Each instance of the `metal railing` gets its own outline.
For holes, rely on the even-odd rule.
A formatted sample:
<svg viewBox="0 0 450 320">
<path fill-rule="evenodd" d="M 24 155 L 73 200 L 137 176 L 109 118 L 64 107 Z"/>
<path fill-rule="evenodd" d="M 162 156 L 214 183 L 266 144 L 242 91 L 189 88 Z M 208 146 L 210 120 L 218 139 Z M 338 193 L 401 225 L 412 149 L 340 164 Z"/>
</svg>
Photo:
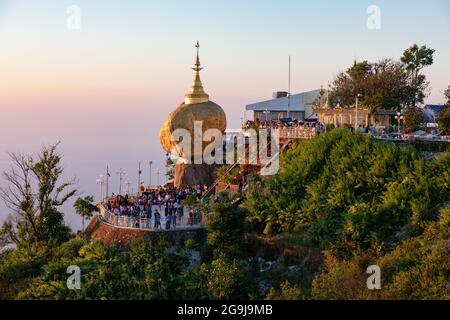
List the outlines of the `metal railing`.
<svg viewBox="0 0 450 320">
<path fill-rule="evenodd" d="M 304 126 L 306 127 L 283 127 L 278 129 L 279 136 L 280 138 L 291 139 L 312 139 L 316 134 L 316 128 L 314 127 L 310 127 Z"/>
<path fill-rule="evenodd" d="M 185 211 L 182 217 L 175 216 L 176 222 L 170 221 L 170 228 L 168 228 L 168 219 L 162 214 L 158 223 L 156 223 L 154 215 L 153 214 L 151 219 L 144 217 L 136 217 L 125 215 L 115 215 L 111 212 L 101 203 L 99 206 L 99 218 L 104 222 L 115 227 L 151 231 L 171 231 L 195 229 L 203 228 L 205 224 L 205 218 L 203 214 L 199 213 L 194 214 L 193 219 L 189 219 Z"/>
</svg>

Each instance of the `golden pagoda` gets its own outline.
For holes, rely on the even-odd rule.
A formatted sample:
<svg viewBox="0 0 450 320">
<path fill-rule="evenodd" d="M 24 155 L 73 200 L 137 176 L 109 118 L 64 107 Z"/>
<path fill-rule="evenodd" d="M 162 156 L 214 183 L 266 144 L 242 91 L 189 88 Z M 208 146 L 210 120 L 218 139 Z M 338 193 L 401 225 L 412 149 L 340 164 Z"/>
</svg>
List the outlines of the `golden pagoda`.
<svg viewBox="0 0 450 320">
<path fill-rule="evenodd" d="M 172 140 L 172 133 L 178 129 L 185 129 L 189 131 L 191 135 L 191 142 L 192 144 L 191 155 L 194 156 L 194 121 L 202 121 L 202 129 L 203 133 L 210 129 L 218 129 L 221 133 L 225 132 L 227 123 L 225 113 L 219 105 L 209 100 L 209 96 L 204 90 L 200 77 L 200 72 L 203 68 L 201 67 L 199 55 L 199 49 L 200 45 L 198 40 L 196 46 L 197 54 L 194 68 L 192 68 L 195 72 L 194 80 L 191 89 L 186 93 L 184 102 L 177 107 L 174 111 L 170 113 L 161 128 L 160 133 L 160 141 L 161 145 L 165 151 L 179 157 L 184 157 L 184 151 L 176 148 L 178 143 Z M 204 142 L 203 149 L 211 142 Z"/>
</svg>

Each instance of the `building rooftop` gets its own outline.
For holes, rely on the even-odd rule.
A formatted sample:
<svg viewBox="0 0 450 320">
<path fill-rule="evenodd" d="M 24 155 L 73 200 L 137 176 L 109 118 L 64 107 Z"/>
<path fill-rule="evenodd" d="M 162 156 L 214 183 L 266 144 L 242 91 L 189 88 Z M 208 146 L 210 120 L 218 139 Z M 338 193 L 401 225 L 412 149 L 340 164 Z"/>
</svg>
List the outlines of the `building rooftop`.
<svg viewBox="0 0 450 320">
<path fill-rule="evenodd" d="M 435 122 L 436 120 L 436 118 L 438 118 L 445 108 L 445 105 L 433 105 L 429 104 L 424 106 L 424 114 L 426 122 Z"/>
<path fill-rule="evenodd" d="M 445 105 L 441 104 L 428 104 L 426 105 L 425 105 L 424 109 L 432 110 L 437 117 L 445 108 Z"/>
<path fill-rule="evenodd" d="M 311 107 L 312 103 L 320 96 L 320 89 L 316 90 L 310 91 L 291 95 L 290 100 L 290 111 L 294 112 L 305 111 L 305 106 Z M 286 111 L 288 107 L 288 97 L 282 97 L 280 98 L 267 100 L 254 103 L 246 105 L 246 111 L 264 111 L 266 110 L 275 112 L 280 111 Z"/>
</svg>

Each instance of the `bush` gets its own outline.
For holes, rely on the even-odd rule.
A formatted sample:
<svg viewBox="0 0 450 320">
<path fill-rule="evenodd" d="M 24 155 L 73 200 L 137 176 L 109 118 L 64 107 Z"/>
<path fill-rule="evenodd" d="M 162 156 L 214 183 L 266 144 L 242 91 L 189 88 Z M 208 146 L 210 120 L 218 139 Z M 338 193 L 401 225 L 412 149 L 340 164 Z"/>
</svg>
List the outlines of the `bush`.
<svg viewBox="0 0 450 320">
<path fill-rule="evenodd" d="M 231 260 L 222 255 L 213 261 L 209 267 L 203 265 L 202 271 L 207 277 L 207 288 L 211 298 L 216 300 L 237 299 L 248 299 L 248 293 L 252 291 L 251 282 L 247 274 L 244 269 L 244 264 L 240 261 L 235 259 Z"/>
<path fill-rule="evenodd" d="M 196 240 L 189 239 L 185 241 L 185 248 L 190 249 L 195 249 L 197 246 L 196 242 L 194 241 Z"/>
<path fill-rule="evenodd" d="M 266 300 L 300 300 L 304 299 L 304 297 L 301 291 L 298 287 L 299 286 L 291 285 L 287 280 L 280 285 L 280 290 L 277 290 L 273 288 L 272 287 L 266 297 Z"/>
</svg>

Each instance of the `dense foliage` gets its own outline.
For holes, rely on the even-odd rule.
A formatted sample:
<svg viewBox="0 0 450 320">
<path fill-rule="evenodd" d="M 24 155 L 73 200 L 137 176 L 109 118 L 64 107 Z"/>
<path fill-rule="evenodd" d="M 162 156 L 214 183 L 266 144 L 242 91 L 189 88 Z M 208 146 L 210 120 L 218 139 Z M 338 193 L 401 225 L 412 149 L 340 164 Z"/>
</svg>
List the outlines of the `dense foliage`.
<svg viewBox="0 0 450 320">
<path fill-rule="evenodd" d="M 78 236 L 67 241 L 43 240 L 32 246 L 23 241 L 0 253 L 0 299 L 395 299 L 448 299 L 450 268 L 448 262 L 450 231 L 450 152 L 444 152 L 431 159 L 425 158 L 413 147 L 404 147 L 376 141 L 357 133 L 335 129 L 309 141 L 295 145 L 283 155 L 279 174 L 268 177 L 254 177 L 243 203 L 239 205 L 225 194 L 221 194 L 213 205 L 201 205 L 208 214 L 206 240 L 200 243 L 189 240 L 180 248 L 163 242 L 151 244 L 138 239 L 130 248 L 118 248 Z M 371 265 L 377 265 L 381 268 L 382 290 L 368 290 L 366 268 Z M 68 289 L 68 267 L 76 265 L 81 269 L 81 285 L 79 290 Z"/>
<path fill-rule="evenodd" d="M 346 106 L 354 106 L 357 95 L 359 95 L 361 105 L 367 108 L 373 113 L 380 109 L 397 110 L 406 107 L 415 108 L 419 103 L 423 103 L 428 93 L 429 85 L 425 75 L 421 73 L 424 68 L 433 64 L 433 57 L 435 50 L 415 44 L 404 51 L 402 57 L 398 60 L 388 59 L 384 59 L 374 62 L 363 61 L 359 63 L 355 61 L 353 65 L 344 72 L 339 73 L 335 78 L 332 84 L 332 96 L 338 97 L 340 104 Z"/>
<path fill-rule="evenodd" d="M 257 231 L 283 234 L 290 232 L 298 235 L 297 241 L 301 246 L 324 250 L 324 263 L 319 269 L 321 274 L 312 281 L 310 297 L 320 299 L 363 299 L 372 298 L 395 299 L 447 299 L 450 287 L 448 258 L 450 233 L 449 225 L 450 175 L 450 152 L 441 153 L 433 160 L 423 160 L 416 149 L 399 147 L 393 144 L 381 143 L 359 134 L 352 134 L 344 130 L 333 130 L 289 152 L 285 157 L 279 175 L 264 179 L 256 178 L 243 205 L 249 212 L 247 219 Z M 366 268 L 370 265 L 379 265 L 382 271 L 383 291 L 369 291 L 366 286 Z M 277 294 L 282 297 L 293 291 L 286 283 Z"/>
<path fill-rule="evenodd" d="M 340 104 L 346 106 L 351 106 L 355 104 L 356 96 L 360 94 L 360 104 L 368 109 L 373 113 L 380 109 L 396 110 L 407 101 L 408 81 L 408 75 L 402 63 L 391 59 L 384 59 L 376 62 L 370 63 L 368 61 L 356 62 L 344 72 L 339 73 L 334 80 L 332 86 L 333 96 L 339 97 Z"/>
<path fill-rule="evenodd" d="M 316 299 L 447 299 L 450 291 L 449 273 L 450 273 L 448 240 L 450 236 L 449 226 L 450 218 L 450 205 L 442 210 L 442 215 L 438 221 L 429 223 L 422 235 L 405 240 L 393 250 L 384 256 L 378 256 L 374 254 L 363 253 L 355 256 L 349 260 L 340 261 L 328 253 L 322 274 L 313 281 L 312 297 Z M 378 265 L 382 271 L 382 290 L 376 291 L 368 291 L 366 285 L 366 269 L 368 265 Z"/>
<path fill-rule="evenodd" d="M 404 237 L 422 232 L 426 223 L 437 219 L 440 208 L 449 201 L 450 189 L 450 153 L 441 154 L 435 161 L 422 160 L 414 148 L 401 148 L 393 144 L 381 143 L 359 134 L 352 134 L 344 130 L 334 130 L 298 147 L 285 156 L 279 174 L 264 180 L 257 178 L 251 185 L 244 207 L 249 211 L 248 219 L 259 231 L 268 230 L 267 225 L 271 225 L 272 232 L 294 231 L 303 235 L 306 244 L 323 249 L 334 247 L 341 253 L 350 254 L 355 251 L 380 248 L 384 249 L 397 243 Z"/>
<path fill-rule="evenodd" d="M 191 264 L 192 250 L 172 247 L 165 243 L 152 245 L 139 240 L 126 250 L 113 247 L 106 247 L 99 242 L 89 243 L 80 238 L 75 238 L 57 247 L 42 247 L 40 251 L 32 251 L 28 248 L 19 248 L 2 252 L 0 262 L 0 299 L 167 299 L 248 298 L 245 286 L 247 276 L 240 262 L 221 256 L 209 263 Z M 69 276 L 67 269 L 71 264 L 81 268 L 81 290 L 69 290 L 66 283 Z"/>
</svg>

